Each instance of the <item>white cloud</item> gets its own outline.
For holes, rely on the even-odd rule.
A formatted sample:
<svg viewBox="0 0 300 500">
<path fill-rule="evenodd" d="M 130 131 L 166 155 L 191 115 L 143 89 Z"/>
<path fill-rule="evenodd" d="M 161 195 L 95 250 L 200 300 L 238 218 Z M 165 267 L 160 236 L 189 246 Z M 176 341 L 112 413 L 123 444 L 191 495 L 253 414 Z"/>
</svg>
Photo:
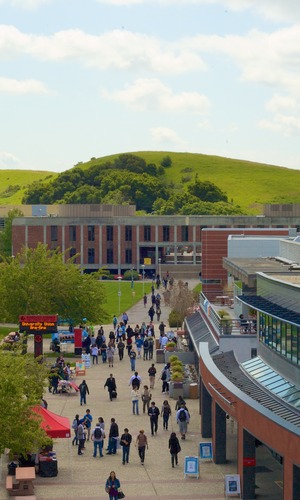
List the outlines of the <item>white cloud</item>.
<svg viewBox="0 0 300 500">
<path fill-rule="evenodd" d="M 259 123 L 260 128 L 284 134 L 286 136 L 300 136 L 300 118 L 292 115 L 286 115 L 278 114 L 274 116 L 273 120 L 261 120 Z"/>
<path fill-rule="evenodd" d="M 88 34 L 78 29 L 60 31 L 51 36 L 41 36 L 24 34 L 13 26 L 1 25 L 0 30 L 0 57 L 5 58 L 24 54 L 44 60 L 62 61 L 71 60 L 77 60 L 87 66 L 92 66 L 101 69 L 117 68 L 122 69 L 146 70 L 174 74 L 195 70 L 204 70 L 205 66 L 200 56 L 193 50 L 186 50 L 181 48 L 180 44 L 166 42 L 150 36 L 121 30 L 116 30 L 97 36 Z"/>
<path fill-rule="evenodd" d="M 200 114 L 207 112 L 210 106 L 209 98 L 196 92 L 183 92 L 175 95 L 170 88 L 163 84 L 160 80 L 154 78 L 152 79 L 138 79 L 130 86 L 123 90 L 119 90 L 114 92 L 103 91 L 102 95 L 106 98 L 115 101 L 124 103 L 140 110 L 159 110 L 169 112 L 180 112 Z"/>
<path fill-rule="evenodd" d="M 35 9 L 47 3 L 51 3 L 51 0 L 0 0 L 0 4 L 3 3 L 7 3 L 13 6 L 14 7 L 19 7 L 25 9 Z"/>
<path fill-rule="evenodd" d="M 268 19 L 279 21 L 285 20 L 294 22 L 295 19 L 300 19 L 300 4 L 298 0 L 97 0 L 98 3 L 117 6 L 148 5 L 158 5 L 164 7 L 175 5 L 183 6 L 192 5 L 196 6 L 207 5 L 220 5 L 227 9 L 234 11 L 239 11 L 250 10 Z"/>
<path fill-rule="evenodd" d="M 0 168 L 3 169 L 16 169 L 21 168 L 21 163 L 19 159 L 12 154 L 4 151 L 0 151 Z"/>
<path fill-rule="evenodd" d="M 299 102 L 298 104 L 296 100 L 290 96 L 275 94 L 274 94 L 271 99 L 267 102 L 266 107 L 267 110 L 273 113 L 276 113 L 283 110 L 295 110 L 300 107 L 299 106 Z"/>
<path fill-rule="evenodd" d="M 176 132 L 172 129 L 167 127 L 161 127 L 163 126 L 159 127 L 151 128 L 150 130 L 152 137 L 156 144 L 164 144 L 164 148 L 168 148 L 168 144 L 176 147 L 178 148 L 182 148 L 186 146 L 186 142 L 180 138 Z"/>
<path fill-rule="evenodd" d="M 0 77 L 0 93 L 19 94 L 44 94 L 48 92 L 47 88 L 42 82 L 35 80 L 30 79 L 28 80 L 17 80 L 8 78 L 4 78 Z"/>
</svg>

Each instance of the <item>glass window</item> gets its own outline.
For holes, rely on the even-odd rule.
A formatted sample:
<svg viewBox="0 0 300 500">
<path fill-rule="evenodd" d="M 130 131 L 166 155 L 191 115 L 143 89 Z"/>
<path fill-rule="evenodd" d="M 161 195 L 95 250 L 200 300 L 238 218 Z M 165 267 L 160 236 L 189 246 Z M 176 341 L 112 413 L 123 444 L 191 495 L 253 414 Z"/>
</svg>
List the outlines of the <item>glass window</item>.
<svg viewBox="0 0 300 500">
<path fill-rule="evenodd" d="M 70 248 L 69 255 L 70 258 L 73 258 L 76 254 L 76 248 L 72 248 L 74 247 Z M 74 259 L 73 262 L 76 263 L 76 259 Z"/>
<path fill-rule="evenodd" d="M 163 226 L 163 241 L 165 242 L 169 242 L 170 240 L 170 226 Z"/>
<path fill-rule="evenodd" d="M 69 227 L 69 237 L 70 241 L 76 241 L 76 226 L 72 226 L 74 225 L 70 226 Z"/>
<path fill-rule="evenodd" d="M 129 226 L 125 226 L 125 241 L 132 241 L 132 227 L 130 224 Z"/>
<path fill-rule="evenodd" d="M 272 389 L 272 393 L 273 391 L 276 395 L 277 394 L 283 391 L 283 390 L 291 388 L 291 384 L 287 383 L 282 383 L 281 385 Z"/>
<path fill-rule="evenodd" d="M 95 249 L 93 248 L 88 248 L 88 263 L 90 264 L 94 264 L 95 262 Z"/>
<path fill-rule="evenodd" d="M 93 225 L 89 225 L 88 228 L 88 241 L 95 241 L 95 227 Z"/>
<path fill-rule="evenodd" d="M 125 263 L 128 264 L 132 264 L 132 250 L 130 249 L 126 249 L 125 252 Z"/>
<path fill-rule="evenodd" d="M 109 225 L 110 226 L 106 226 L 106 237 L 107 241 L 113 241 L 113 226 Z"/>
<path fill-rule="evenodd" d="M 113 264 L 113 249 L 109 248 L 107 250 L 107 263 L 109 264 Z"/>
<path fill-rule="evenodd" d="M 181 236 L 182 236 L 181 240 L 184 241 L 189 241 L 189 227 L 187 226 L 181 226 Z"/>
<path fill-rule="evenodd" d="M 50 232 L 51 242 L 56 241 L 58 241 L 58 226 L 54 225 L 56 226 L 52 225 L 54 226 L 50 226 Z"/>
<path fill-rule="evenodd" d="M 151 241 L 151 226 L 144 226 L 144 241 Z"/>
</svg>

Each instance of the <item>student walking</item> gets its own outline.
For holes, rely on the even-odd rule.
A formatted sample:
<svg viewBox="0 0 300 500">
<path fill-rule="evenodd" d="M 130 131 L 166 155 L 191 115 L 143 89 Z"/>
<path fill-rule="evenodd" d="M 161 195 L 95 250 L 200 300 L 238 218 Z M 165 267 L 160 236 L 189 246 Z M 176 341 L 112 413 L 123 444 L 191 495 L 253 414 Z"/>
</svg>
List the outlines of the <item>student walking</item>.
<svg viewBox="0 0 300 500">
<path fill-rule="evenodd" d="M 175 432 L 172 432 L 169 439 L 169 448 L 171 456 L 171 462 L 173 469 L 174 467 L 174 461 L 178 466 L 178 454 L 181 450 L 180 444 Z"/>
<path fill-rule="evenodd" d="M 164 400 L 162 407 L 161 414 L 161 415 L 163 419 L 163 428 L 167 430 L 168 430 L 168 424 L 169 418 L 171 414 L 171 408 L 167 400 Z"/>
<path fill-rule="evenodd" d="M 133 387 L 131 393 L 132 406 L 132 410 L 133 414 L 135 414 L 139 415 L 139 402 L 140 396 L 139 389 L 136 385 L 134 386 Z"/>
<path fill-rule="evenodd" d="M 149 379 L 150 385 L 150 389 L 154 389 L 155 381 L 156 372 L 157 372 L 154 364 L 152 363 L 151 367 L 148 370 Z"/>
<path fill-rule="evenodd" d="M 113 376 L 113 374 L 110 374 L 110 377 L 108 377 L 104 385 L 104 388 L 107 387 L 110 399 L 110 401 L 112 401 L 114 394 L 115 396 L 116 390 L 117 388 L 115 379 Z"/>
<path fill-rule="evenodd" d="M 95 458 L 97 455 L 97 451 L 99 448 L 99 453 L 100 457 L 103 457 L 103 447 L 104 431 L 101 429 L 99 421 L 95 428 L 92 432 L 91 439 L 93 441 L 94 445 L 94 450 L 93 457 Z"/>
<path fill-rule="evenodd" d="M 109 500 L 114 500 L 118 498 L 118 494 L 120 489 L 120 482 L 118 478 L 116 477 L 116 473 L 112 470 L 106 482 L 105 486 L 105 490 L 108 494 L 109 496 Z"/>
<path fill-rule="evenodd" d="M 145 455 L 146 446 L 148 450 L 148 442 L 147 437 L 144 433 L 144 430 L 140 430 L 138 436 L 137 436 L 135 445 L 138 449 L 138 453 L 141 461 L 141 465 L 144 465 Z"/>
<path fill-rule="evenodd" d="M 87 385 L 85 380 L 83 380 L 79 386 L 80 401 L 80 405 L 85 404 L 86 404 L 86 394 L 89 394 L 89 389 Z"/>
<path fill-rule="evenodd" d="M 129 462 L 129 458 L 130 446 L 132 441 L 132 437 L 130 433 L 129 432 L 128 428 L 125 428 L 124 431 L 125 432 L 121 435 L 120 444 L 122 447 L 123 454 L 122 455 L 122 464 L 124 465 Z"/>
<path fill-rule="evenodd" d="M 148 411 L 148 414 L 150 418 L 150 424 L 152 437 L 154 435 L 154 431 L 156 435 L 157 434 L 158 426 L 158 418 L 160 414 L 160 412 L 158 408 L 155 404 L 155 402 L 153 402 L 152 401 L 151 406 Z"/>
<path fill-rule="evenodd" d="M 189 414 L 185 407 L 186 406 L 182 404 L 180 409 L 177 411 L 176 415 L 176 419 L 177 423 L 179 426 L 179 430 L 181 434 L 181 440 L 185 440 L 186 435 L 187 431 L 187 428 L 190 418 Z"/>
</svg>

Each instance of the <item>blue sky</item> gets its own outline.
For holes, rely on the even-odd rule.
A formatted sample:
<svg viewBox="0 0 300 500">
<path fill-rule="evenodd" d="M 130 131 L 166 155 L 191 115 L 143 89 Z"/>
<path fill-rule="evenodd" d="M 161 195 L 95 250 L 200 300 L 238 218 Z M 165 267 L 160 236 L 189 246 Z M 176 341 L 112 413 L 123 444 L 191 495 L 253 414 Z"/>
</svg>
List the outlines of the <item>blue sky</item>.
<svg viewBox="0 0 300 500">
<path fill-rule="evenodd" d="M 63 171 L 81 161 L 116 153 L 147 150 L 178 151 L 209 154 L 256 161 L 300 169 L 300 0 L 0 0 L 0 168 Z"/>
</svg>

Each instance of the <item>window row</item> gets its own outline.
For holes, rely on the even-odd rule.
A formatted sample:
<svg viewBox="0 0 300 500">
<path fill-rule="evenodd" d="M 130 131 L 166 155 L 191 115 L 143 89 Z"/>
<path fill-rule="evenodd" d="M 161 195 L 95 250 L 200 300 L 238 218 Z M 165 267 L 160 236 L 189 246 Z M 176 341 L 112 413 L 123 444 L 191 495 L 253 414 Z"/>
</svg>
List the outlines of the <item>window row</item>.
<svg viewBox="0 0 300 500">
<path fill-rule="evenodd" d="M 278 353 L 282 355 L 292 362 L 299 365 L 300 363 L 300 326 L 294 325 L 275 318 L 266 314 L 260 313 L 259 316 L 259 324 L 260 326 L 259 331 L 260 341 L 267 345 Z"/>
<path fill-rule="evenodd" d="M 114 262 L 114 254 L 113 250 L 114 249 L 108 248 L 106 252 L 106 260 L 107 264 L 113 264 Z M 95 249 L 93 248 L 88 248 L 88 264 L 94 264 L 95 262 Z M 125 252 L 125 263 L 128 264 L 132 264 L 132 250 L 130 249 L 126 249 Z M 69 253 L 69 257 L 73 259 L 76 254 L 76 249 L 74 248 L 70 248 Z M 76 263 L 76 257 L 73 262 Z"/>
<path fill-rule="evenodd" d="M 143 241 L 148 242 L 152 241 L 153 229 L 150 225 L 145 225 L 147 226 L 143 226 Z M 181 226 L 181 241 L 187 242 L 189 241 L 191 228 L 188 226 Z M 170 226 L 162 226 L 162 242 L 170 242 Z M 73 242 L 77 241 L 77 226 L 71 225 L 69 228 L 69 240 Z M 114 226 L 110 225 L 106 227 L 106 241 L 114 241 Z M 50 226 L 50 237 L 52 242 L 58 241 L 58 226 Z M 88 225 L 88 241 L 95 241 L 95 225 Z M 132 227 L 133 226 L 129 225 L 125 227 L 125 241 L 132 241 Z"/>
</svg>

